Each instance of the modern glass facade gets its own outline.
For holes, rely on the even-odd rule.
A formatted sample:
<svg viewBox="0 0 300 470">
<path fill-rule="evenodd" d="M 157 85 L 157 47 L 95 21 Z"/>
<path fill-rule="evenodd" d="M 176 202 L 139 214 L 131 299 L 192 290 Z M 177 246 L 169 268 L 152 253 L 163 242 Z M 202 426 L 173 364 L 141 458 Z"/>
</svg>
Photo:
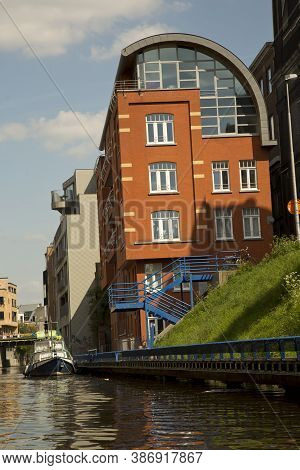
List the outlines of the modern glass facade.
<svg viewBox="0 0 300 470">
<path fill-rule="evenodd" d="M 137 76 L 140 88 L 155 89 L 200 88 L 202 135 L 206 137 L 218 135 L 252 135 L 257 133 L 257 115 L 254 103 L 249 92 L 230 69 L 218 60 L 196 48 L 192 48 L 168 45 L 147 49 L 137 55 Z"/>
</svg>

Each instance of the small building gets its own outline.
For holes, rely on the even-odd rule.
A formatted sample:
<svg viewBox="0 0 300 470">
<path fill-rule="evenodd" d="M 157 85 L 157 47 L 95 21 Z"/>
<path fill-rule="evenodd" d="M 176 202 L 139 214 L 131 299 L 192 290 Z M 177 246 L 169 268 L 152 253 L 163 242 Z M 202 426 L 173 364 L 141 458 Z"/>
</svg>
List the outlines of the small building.
<svg viewBox="0 0 300 470">
<path fill-rule="evenodd" d="M 9 337 L 18 334 L 17 304 L 17 286 L 6 278 L 0 278 L 0 337 Z"/>
<path fill-rule="evenodd" d="M 72 177 L 63 183 L 63 191 L 52 191 L 52 210 L 56 210 L 61 214 L 58 228 L 55 234 L 50 256 L 51 260 L 54 264 L 48 272 L 48 286 L 47 301 L 50 308 L 50 315 L 57 319 L 58 326 L 67 344 L 73 353 L 85 352 L 97 346 L 97 336 L 92 324 L 90 316 L 90 309 L 91 297 L 95 287 L 95 273 L 96 265 L 100 259 L 99 246 L 98 217 L 95 174 L 93 169 L 81 169 L 75 171 Z M 50 276 L 55 276 L 54 286 Z M 52 308 L 55 301 L 56 306 Z"/>
<path fill-rule="evenodd" d="M 97 165 L 97 187 L 100 239 L 101 287 L 104 291 L 113 283 L 117 283 L 115 290 L 117 298 L 152 291 L 159 302 L 158 290 L 171 262 L 179 258 L 212 255 L 237 250 L 248 250 L 251 256 L 259 261 L 269 249 L 273 236 L 269 170 L 270 150 L 277 144 L 270 135 L 268 117 L 262 92 L 250 71 L 234 54 L 211 40 L 188 34 L 161 34 L 137 41 L 122 50 L 112 95 L 100 144 L 102 155 Z M 128 302 L 128 311 L 111 310 L 112 350 L 137 348 L 144 343 L 151 327 L 155 326 L 155 335 L 169 323 L 162 317 L 149 315 L 139 307 L 140 302 Z M 176 308 L 174 299 L 187 301 L 188 291 L 202 293 L 201 282 L 183 283 L 179 286 L 174 282 L 173 292 L 169 291 L 168 304 Z"/>
</svg>

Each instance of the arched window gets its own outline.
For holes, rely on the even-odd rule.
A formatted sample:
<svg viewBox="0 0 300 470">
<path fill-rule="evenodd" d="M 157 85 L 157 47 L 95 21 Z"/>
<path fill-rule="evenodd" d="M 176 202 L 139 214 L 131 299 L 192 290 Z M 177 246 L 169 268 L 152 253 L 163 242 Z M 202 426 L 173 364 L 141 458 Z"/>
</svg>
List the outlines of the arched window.
<svg viewBox="0 0 300 470">
<path fill-rule="evenodd" d="M 177 192 L 176 164 L 169 162 L 156 162 L 158 163 L 153 163 L 149 165 L 149 170 L 150 192 L 152 193 L 173 192 Z"/>
<path fill-rule="evenodd" d="M 173 241 L 180 240 L 179 225 L 179 212 L 175 211 L 158 211 L 151 214 L 152 224 L 152 235 L 153 241 Z"/>
<path fill-rule="evenodd" d="M 171 114 L 151 114 L 146 116 L 146 124 L 147 144 L 170 144 L 174 143 L 174 125 L 173 127 L 174 116 Z"/>
<path fill-rule="evenodd" d="M 230 69 L 218 59 L 205 53 L 199 48 L 177 46 L 173 45 L 150 47 L 137 55 L 137 74 L 140 88 L 153 89 L 200 88 L 200 105 L 201 111 L 202 137 L 210 137 L 220 135 L 252 135 L 257 133 L 257 115 L 254 103 L 249 91 L 235 74 L 235 71 Z M 148 139 L 148 143 L 168 142 L 167 137 L 164 141 L 161 128 L 157 141 Z M 150 129 L 152 139 L 154 139 L 154 129 Z"/>
</svg>

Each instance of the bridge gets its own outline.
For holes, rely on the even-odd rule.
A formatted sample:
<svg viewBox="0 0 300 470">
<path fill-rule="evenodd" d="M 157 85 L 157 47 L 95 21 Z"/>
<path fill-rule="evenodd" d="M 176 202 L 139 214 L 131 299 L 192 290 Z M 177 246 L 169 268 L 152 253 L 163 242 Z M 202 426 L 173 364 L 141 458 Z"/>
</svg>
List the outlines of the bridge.
<svg viewBox="0 0 300 470">
<path fill-rule="evenodd" d="M 250 340 L 207 343 L 192 345 L 100 353 L 92 351 L 87 354 L 75 356 L 79 373 L 119 374 L 145 376 L 159 376 L 167 378 L 186 379 L 193 379 L 199 381 L 214 380 L 236 385 L 244 383 L 277 385 L 287 389 L 300 389 L 300 336 L 290 337 L 268 338 Z"/>
</svg>

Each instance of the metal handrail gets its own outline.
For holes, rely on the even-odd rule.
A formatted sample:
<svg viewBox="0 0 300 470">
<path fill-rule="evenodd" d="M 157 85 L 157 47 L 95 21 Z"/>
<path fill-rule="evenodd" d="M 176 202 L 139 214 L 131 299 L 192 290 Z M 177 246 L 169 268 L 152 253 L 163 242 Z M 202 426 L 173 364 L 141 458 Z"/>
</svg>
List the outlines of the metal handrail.
<svg viewBox="0 0 300 470">
<path fill-rule="evenodd" d="M 163 271 L 159 271 L 149 274 L 143 282 L 131 283 L 114 283 L 109 288 L 109 302 L 111 306 L 118 304 L 127 304 L 131 302 L 143 304 L 145 309 L 149 309 L 153 308 L 159 310 L 164 311 L 170 316 L 182 318 L 191 308 L 189 304 L 175 297 L 169 296 L 166 292 L 173 285 L 189 280 L 194 274 L 213 274 L 225 269 L 229 270 L 236 267 L 240 258 L 239 252 L 235 251 L 229 251 L 227 252 L 219 252 L 214 255 L 204 255 L 197 257 L 184 257 L 174 260 L 165 267 Z"/>
<path fill-rule="evenodd" d="M 264 360 L 269 361 L 273 359 L 275 354 L 276 360 L 283 361 L 287 360 L 287 353 L 294 354 L 292 359 L 300 363 L 300 336 L 290 336 L 286 337 L 262 338 L 247 340 L 239 340 L 223 342 L 214 342 L 189 345 L 171 346 L 139 350 L 117 351 L 105 353 L 97 353 L 92 358 L 87 354 L 74 357 L 79 362 L 90 362 L 93 360 L 100 362 L 119 362 L 128 360 L 132 361 L 149 360 L 174 360 L 206 360 L 211 361 L 234 360 Z M 227 353 L 228 358 L 224 357 Z"/>
</svg>

